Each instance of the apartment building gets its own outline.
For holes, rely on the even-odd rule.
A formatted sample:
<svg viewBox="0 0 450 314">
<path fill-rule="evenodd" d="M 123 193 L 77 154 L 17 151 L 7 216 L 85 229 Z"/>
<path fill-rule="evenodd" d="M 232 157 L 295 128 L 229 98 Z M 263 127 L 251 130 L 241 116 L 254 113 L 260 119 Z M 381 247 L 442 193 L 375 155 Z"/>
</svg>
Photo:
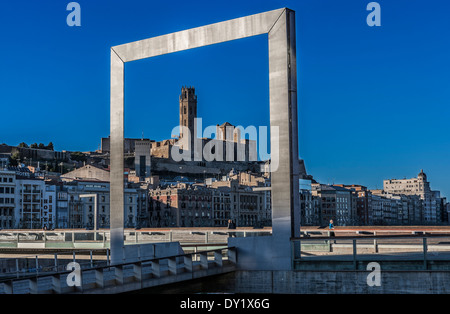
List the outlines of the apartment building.
<svg viewBox="0 0 450 314">
<path fill-rule="evenodd" d="M 16 183 L 16 177 L 15 172 L 11 171 L 4 170 L 0 170 L 0 228 L 4 229 L 11 228 L 15 228 L 15 213 L 16 199 L 15 195 Z"/>
<path fill-rule="evenodd" d="M 427 224 L 437 224 L 442 223 L 443 212 L 444 210 L 439 191 L 432 191 L 430 187 L 430 183 L 427 179 L 427 175 L 421 170 L 417 177 L 406 179 L 391 179 L 383 181 L 383 188 L 387 193 L 407 195 L 415 195 L 419 196 L 423 203 L 423 207 L 421 215 L 421 219 L 420 223 Z"/>
<path fill-rule="evenodd" d="M 109 228 L 110 224 L 110 184 L 108 181 L 88 180 L 76 180 L 66 183 L 65 192 L 67 192 L 67 204 L 68 228 L 82 228 L 95 229 L 94 221 L 97 221 L 97 228 Z M 147 191 L 138 187 L 125 187 L 124 192 L 124 227 L 131 228 L 140 227 L 142 223 L 139 218 L 147 213 Z M 65 204 L 61 199 L 60 203 Z"/>
<path fill-rule="evenodd" d="M 169 227 L 167 226 L 177 227 L 208 226 L 213 226 L 213 216 L 212 209 L 213 199 L 212 190 L 206 188 L 202 186 L 191 185 L 183 183 L 180 183 L 175 186 L 161 187 L 149 190 L 149 227 Z"/>
<path fill-rule="evenodd" d="M 16 213 L 16 228 L 35 229 L 41 229 L 45 226 L 43 223 L 43 203 L 45 191 L 45 182 L 42 180 L 29 178 L 31 179 L 16 179 L 16 198 L 17 202 Z"/>
<path fill-rule="evenodd" d="M 356 200 L 351 190 L 338 186 L 315 183 L 312 186 L 312 196 L 320 198 L 321 209 L 320 216 L 320 225 L 327 225 L 331 219 L 335 225 L 343 226 L 354 225 L 356 220 Z"/>
</svg>

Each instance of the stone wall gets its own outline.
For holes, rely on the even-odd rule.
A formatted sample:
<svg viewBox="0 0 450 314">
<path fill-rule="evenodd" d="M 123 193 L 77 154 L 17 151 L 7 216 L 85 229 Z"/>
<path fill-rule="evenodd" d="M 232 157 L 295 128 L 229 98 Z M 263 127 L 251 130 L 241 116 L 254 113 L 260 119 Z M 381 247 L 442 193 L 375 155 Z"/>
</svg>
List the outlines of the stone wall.
<svg viewBox="0 0 450 314">
<path fill-rule="evenodd" d="M 434 293 L 445 294 L 450 292 L 450 271 L 381 271 L 381 286 L 368 286 L 367 279 L 371 271 L 236 271 L 234 281 L 234 292 L 239 293 L 271 293 L 294 294 L 377 294 Z"/>
<path fill-rule="evenodd" d="M 236 271 L 234 272 L 198 280 L 141 291 L 144 293 L 225 293 L 260 294 L 446 294 L 450 292 L 450 271 L 381 271 L 381 286 L 368 286 L 366 277 L 371 273 L 367 271 Z"/>
</svg>

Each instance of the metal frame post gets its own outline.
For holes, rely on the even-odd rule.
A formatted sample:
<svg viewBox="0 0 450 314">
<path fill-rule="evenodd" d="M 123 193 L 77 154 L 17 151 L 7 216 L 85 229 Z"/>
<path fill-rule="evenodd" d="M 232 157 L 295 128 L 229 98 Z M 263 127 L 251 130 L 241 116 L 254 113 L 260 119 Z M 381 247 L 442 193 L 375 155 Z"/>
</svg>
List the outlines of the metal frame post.
<svg viewBox="0 0 450 314">
<path fill-rule="evenodd" d="M 427 256 L 428 247 L 427 242 L 427 238 L 425 237 L 423 237 L 423 251 L 424 267 L 425 271 L 428 267 Z"/>
</svg>

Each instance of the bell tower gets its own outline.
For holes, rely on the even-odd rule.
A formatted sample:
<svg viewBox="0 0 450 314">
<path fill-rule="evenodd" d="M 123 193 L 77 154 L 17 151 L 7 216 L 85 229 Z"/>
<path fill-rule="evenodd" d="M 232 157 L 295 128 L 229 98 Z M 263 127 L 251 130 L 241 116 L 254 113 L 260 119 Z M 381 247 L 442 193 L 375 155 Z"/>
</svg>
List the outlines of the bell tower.
<svg viewBox="0 0 450 314">
<path fill-rule="evenodd" d="M 194 138 L 196 137 L 195 130 L 195 118 L 197 118 L 197 97 L 195 94 L 195 88 L 191 87 L 185 87 L 183 86 L 181 90 L 181 94 L 179 98 L 180 110 L 180 138 L 187 135 L 182 132 L 188 130 L 190 133 L 190 140 L 189 147 L 183 147 L 183 149 L 192 150 Z M 186 129 L 181 128 L 181 126 L 185 127 Z"/>
</svg>

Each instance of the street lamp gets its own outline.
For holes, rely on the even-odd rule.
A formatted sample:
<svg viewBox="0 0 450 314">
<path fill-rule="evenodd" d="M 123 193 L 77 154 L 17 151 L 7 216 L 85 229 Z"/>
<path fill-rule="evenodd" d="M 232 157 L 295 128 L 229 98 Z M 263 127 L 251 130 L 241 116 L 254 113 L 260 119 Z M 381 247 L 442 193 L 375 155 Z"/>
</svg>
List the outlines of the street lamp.
<svg viewBox="0 0 450 314">
<path fill-rule="evenodd" d="M 97 239 L 97 209 L 98 205 L 97 198 L 97 194 L 82 194 L 78 197 L 83 198 L 89 198 L 93 197 L 94 199 L 94 241 L 98 240 Z"/>
</svg>

